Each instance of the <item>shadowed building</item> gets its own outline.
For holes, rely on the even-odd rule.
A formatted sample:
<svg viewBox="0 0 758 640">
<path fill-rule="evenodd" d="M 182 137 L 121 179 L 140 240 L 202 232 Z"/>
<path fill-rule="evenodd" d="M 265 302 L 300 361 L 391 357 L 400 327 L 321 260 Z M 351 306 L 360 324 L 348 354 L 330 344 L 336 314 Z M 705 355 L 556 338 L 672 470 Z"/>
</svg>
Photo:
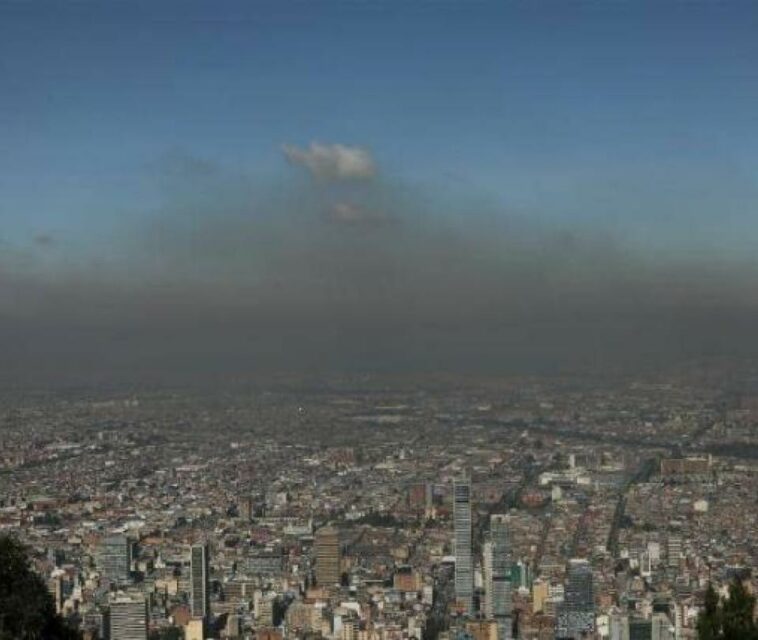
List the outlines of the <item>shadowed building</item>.
<svg viewBox="0 0 758 640">
<path fill-rule="evenodd" d="M 122 585 L 128 582 L 130 575 L 131 554 L 130 541 L 125 535 L 113 535 L 105 538 L 101 541 L 98 556 L 98 563 L 101 574 L 113 583 Z"/>
<path fill-rule="evenodd" d="M 206 621 L 210 613 L 209 572 L 209 549 L 207 544 L 200 544 L 191 546 L 190 586 L 191 588 L 191 597 L 190 601 L 191 613 L 194 618 L 201 618 Z"/>
<path fill-rule="evenodd" d="M 340 553 L 339 534 L 338 530 L 332 527 L 323 527 L 316 532 L 315 541 L 316 563 L 316 580 L 318 585 L 322 587 L 332 586 L 340 583 Z"/>
</svg>

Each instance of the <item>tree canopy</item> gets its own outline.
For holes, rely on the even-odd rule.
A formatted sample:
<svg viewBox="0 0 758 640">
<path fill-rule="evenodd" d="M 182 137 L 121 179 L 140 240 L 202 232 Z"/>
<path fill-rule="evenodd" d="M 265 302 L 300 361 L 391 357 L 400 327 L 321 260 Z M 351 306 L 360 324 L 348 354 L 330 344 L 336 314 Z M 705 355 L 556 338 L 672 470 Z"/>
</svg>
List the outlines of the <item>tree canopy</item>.
<svg viewBox="0 0 758 640">
<path fill-rule="evenodd" d="M 756 597 L 750 594 L 744 584 L 738 579 L 730 584 L 728 597 L 720 599 L 713 586 L 709 584 L 705 597 L 704 607 L 698 616 L 697 625 L 698 640 L 758 640 L 758 629 L 754 617 Z"/>
<path fill-rule="evenodd" d="M 14 537 L 7 535 L 0 535 L 0 640 L 75 640 L 80 637 L 78 633 L 67 626 L 63 619 L 56 613 L 53 600 L 42 578 L 30 568 L 26 548 Z"/>
</svg>

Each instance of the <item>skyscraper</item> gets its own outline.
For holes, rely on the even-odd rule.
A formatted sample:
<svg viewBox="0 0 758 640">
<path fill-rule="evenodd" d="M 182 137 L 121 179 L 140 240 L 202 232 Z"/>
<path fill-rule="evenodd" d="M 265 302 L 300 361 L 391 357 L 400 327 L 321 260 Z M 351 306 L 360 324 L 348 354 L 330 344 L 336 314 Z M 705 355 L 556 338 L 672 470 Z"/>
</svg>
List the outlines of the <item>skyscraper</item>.
<svg viewBox="0 0 758 640">
<path fill-rule="evenodd" d="M 486 618 L 492 618 L 493 614 L 492 581 L 493 547 L 490 534 L 487 539 L 483 542 L 482 549 L 482 576 L 485 589 L 485 597 L 482 605 L 483 613 Z"/>
<path fill-rule="evenodd" d="M 588 561 L 584 559 L 572 559 L 569 564 L 564 603 L 559 607 L 556 634 L 556 638 L 577 640 L 587 635 L 591 635 L 594 630 L 595 618 L 592 569 Z"/>
<path fill-rule="evenodd" d="M 501 514 L 491 515 L 490 525 L 491 559 L 491 584 L 487 585 L 490 594 L 492 614 L 497 623 L 499 640 L 510 640 L 512 625 L 512 594 L 510 540 L 507 517 Z"/>
<path fill-rule="evenodd" d="M 241 501 L 240 516 L 245 522 L 249 522 L 252 520 L 254 511 L 254 504 L 252 496 L 244 496 Z"/>
<path fill-rule="evenodd" d="M 454 518 L 455 564 L 455 591 L 458 609 L 463 613 L 470 615 L 473 611 L 473 576 L 472 541 L 471 485 L 467 479 L 454 482 Z"/>
<path fill-rule="evenodd" d="M 668 533 L 666 544 L 667 558 L 667 566 L 673 569 L 678 569 L 682 552 L 682 537 L 677 533 Z"/>
<path fill-rule="evenodd" d="M 665 613 L 657 612 L 653 614 L 651 621 L 651 640 L 673 640 L 674 636 L 674 626 L 668 616 Z"/>
<path fill-rule="evenodd" d="M 110 604 L 110 640 L 147 640 L 147 606 L 145 600 L 123 596 L 114 597 Z"/>
<path fill-rule="evenodd" d="M 340 582 L 340 556 L 339 533 L 334 527 L 323 527 L 316 532 L 315 540 L 316 562 L 316 580 L 318 585 L 324 587 L 332 586 Z"/>
<path fill-rule="evenodd" d="M 101 541 L 98 556 L 98 563 L 102 576 L 114 583 L 119 584 L 124 584 L 128 582 L 130 574 L 131 554 L 131 545 L 129 539 L 123 535 L 113 535 L 105 538 Z"/>
<path fill-rule="evenodd" d="M 209 573 L 209 549 L 207 544 L 199 544 L 191 546 L 190 568 L 191 598 L 190 603 L 192 616 L 206 620 L 210 614 Z"/>
<path fill-rule="evenodd" d="M 609 624 L 609 636 L 610 640 L 629 640 L 629 615 L 615 612 L 610 615 Z"/>
</svg>

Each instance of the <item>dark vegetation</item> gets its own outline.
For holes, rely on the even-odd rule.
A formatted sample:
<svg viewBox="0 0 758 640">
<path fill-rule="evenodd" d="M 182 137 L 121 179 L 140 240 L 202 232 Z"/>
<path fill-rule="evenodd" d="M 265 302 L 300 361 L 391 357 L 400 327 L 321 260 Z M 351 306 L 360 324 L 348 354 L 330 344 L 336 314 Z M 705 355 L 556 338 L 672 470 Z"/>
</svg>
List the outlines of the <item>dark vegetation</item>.
<svg viewBox="0 0 758 640">
<path fill-rule="evenodd" d="M 77 640 L 81 637 L 78 632 L 67 625 L 63 618 L 56 614 L 53 600 L 42 578 L 33 571 L 30 567 L 26 548 L 16 538 L 6 535 L 0 535 L 0 640 Z"/>
<path fill-rule="evenodd" d="M 697 625 L 698 640 L 758 640 L 758 629 L 754 617 L 754 612 L 756 597 L 748 592 L 742 581 L 736 580 L 729 586 L 729 598 L 720 598 L 714 588 L 709 584 L 705 598 L 705 606 L 698 616 Z"/>
</svg>

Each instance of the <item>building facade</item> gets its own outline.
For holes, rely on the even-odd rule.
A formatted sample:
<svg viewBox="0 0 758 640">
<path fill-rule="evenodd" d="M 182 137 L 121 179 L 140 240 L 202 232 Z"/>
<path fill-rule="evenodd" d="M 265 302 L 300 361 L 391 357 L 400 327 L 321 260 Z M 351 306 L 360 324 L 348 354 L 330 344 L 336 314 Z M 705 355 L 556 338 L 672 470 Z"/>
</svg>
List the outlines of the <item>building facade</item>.
<svg viewBox="0 0 758 640">
<path fill-rule="evenodd" d="M 328 587 L 340 583 L 340 555 L 339 533 L 334 527 L 323 527 L 316 532 L 315 540 L 316 562 L 316 580 L 318 585 L 322 587 Z"/>
<path fill-rule="evenodd" d="M 201 618 L 206 621 L 210 614 L 209 571 L 209 549 L 207 544 L 200 544 L 191 546 L 190 563 L 190 584 L 191 594 L 190 601 L 191 613 L 194 618 Z"/>
<path fill-rule="evenodd" d="M 145 599 L 129 598 L 131 597 L 115 597 L 110 603 L 110 640 L 146 640 L 148 635 L 147 606 Z"/>
<path fill-rule="evenodd" d="M 454 517 L 455 565 L 455 591 L 459 612 L 466 614 L 473 614 L 473 575 L 471 487 L 470 481 L 466 479 L 454 482 L 454 503 L 453 507 Z"/>
<path fill-rule="evenodd" d="M 491 584 L 487 586 L 491 595 L 491 610 L 498 627 L 498 639 L 503 640 L 510 640 L 512 627 L 512 592 L 510 538 L 507 517 L 501 514 L 493 514 L 490 521 L 491 563 Z"/>
<path fill-rule="evenodd" d="M 564 603 L 559 606 L 556 632 L 556 638 L 578 640 L 585 637 L 592 636 L 595 626 L 595 615 L 592 568 L 587 560 L 581 559 L 572 559 L 569 564 Z"/>
<path fill-rule="evenodd" d="M 105 537 L 101 542 L 98 557 L 98 563 L 101 574 L 113 583 L 121 585 L 126 584 L 129 580 L 130 576 L 131 554 L 131 544 L 129 539 L 123 535 L 114 535 Z"/>
</svg>

